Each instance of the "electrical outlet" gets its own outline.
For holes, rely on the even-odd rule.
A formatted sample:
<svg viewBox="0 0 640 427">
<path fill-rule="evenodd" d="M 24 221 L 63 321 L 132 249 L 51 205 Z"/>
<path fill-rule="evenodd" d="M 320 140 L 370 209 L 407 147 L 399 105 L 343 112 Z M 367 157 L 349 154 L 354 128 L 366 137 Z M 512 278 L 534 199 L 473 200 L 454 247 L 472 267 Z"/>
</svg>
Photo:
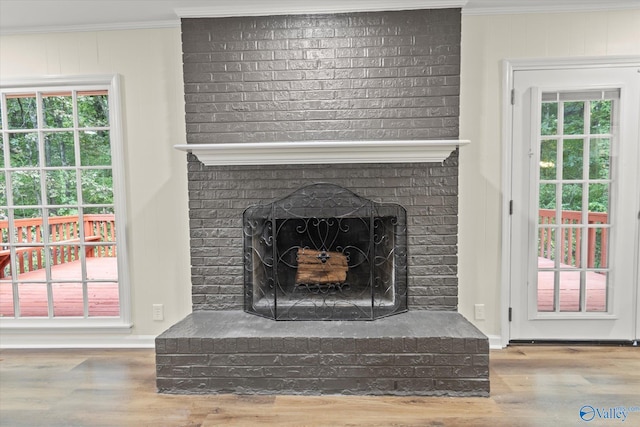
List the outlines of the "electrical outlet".
<svg viewBox="0 0 640 427">
<path fill-rule="evenodd" d="M 164 319 L 164 315 L 163 304 L 153 304 L 153 306 L 152 317 L 154 321 L 161 321 Z"/>
<path fill-rule="evenodd" d="M 485 318 L 485 305 L 483 304 L 475 304 L 475 320 L 484 320 Z"/>
</svg>

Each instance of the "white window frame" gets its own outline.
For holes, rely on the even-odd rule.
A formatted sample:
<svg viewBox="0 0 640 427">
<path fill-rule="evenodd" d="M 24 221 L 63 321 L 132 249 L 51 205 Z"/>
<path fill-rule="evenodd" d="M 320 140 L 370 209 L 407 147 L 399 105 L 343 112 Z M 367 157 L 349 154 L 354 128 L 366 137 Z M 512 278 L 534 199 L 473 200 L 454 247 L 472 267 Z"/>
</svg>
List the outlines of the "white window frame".
<svg viewBox="0 0 640 427">
<path fill-rule="evenodd" d="M 131 298 L 126 236 L 126 207 L 124 165 L 123 132 L 120 75 L 97 75 L 19 79 L 0 79 L 0 90 L 4 93 L 19 91 L 20 93 L 41 91 L 62 90 L 85 90 L 99 86 L 108 91 L 109 103 L 109 120 L 112 157 L 111 169 L 113 176 L 114 204 L 116 228 L 118 282 L 119 292 L 119 317 L 62 317 L 44 318 L 40 317 L 0 318 L 0 333 L 15 333 L 26 332 L 37 335 L 55 331 L 85 333 L 89 334 L 100 333 L 106 334 L 129 332 L 133 326 L 131 322 Z"/>
</svg>

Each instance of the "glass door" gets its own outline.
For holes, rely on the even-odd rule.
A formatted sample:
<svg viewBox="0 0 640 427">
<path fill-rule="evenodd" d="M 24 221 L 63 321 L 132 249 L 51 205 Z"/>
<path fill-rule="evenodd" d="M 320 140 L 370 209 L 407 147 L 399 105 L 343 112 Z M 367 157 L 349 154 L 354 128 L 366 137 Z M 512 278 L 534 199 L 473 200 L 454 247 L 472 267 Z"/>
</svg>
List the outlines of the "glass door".
<svg viewBox="0 0 640 427">
<path fill-rule="evenodd" d="M 635 67 L 518 71 L 514 72 L 514 86 L 512 170 L 511 263 L 510 305 L 511 309 L 510 340 L 630 340 L 636 337 L 638 226 L 640 197 L 638 124 L 640 91 Z"/>
</svg>

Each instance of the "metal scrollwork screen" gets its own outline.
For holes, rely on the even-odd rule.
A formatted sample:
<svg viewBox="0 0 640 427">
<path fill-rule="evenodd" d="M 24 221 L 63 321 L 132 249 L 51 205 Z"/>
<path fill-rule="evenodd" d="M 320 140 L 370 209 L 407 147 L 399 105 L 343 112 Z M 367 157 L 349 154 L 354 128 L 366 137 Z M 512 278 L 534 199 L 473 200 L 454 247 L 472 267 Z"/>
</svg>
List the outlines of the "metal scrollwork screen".
<svg viewBox="0 0 640 427">
<path fill-rule="evenodd" d="M 407 311 L 407 257 L 406 210 L 400 205 L 379 203 L 363 198 L 344 188 L 330 184 L 314 184 L 298 190 L 286 197 L 268 204 L 248 207 L 243 214 L 245 285 L 245 311 L 277 320 L 369 320 Z"/>
</svg>

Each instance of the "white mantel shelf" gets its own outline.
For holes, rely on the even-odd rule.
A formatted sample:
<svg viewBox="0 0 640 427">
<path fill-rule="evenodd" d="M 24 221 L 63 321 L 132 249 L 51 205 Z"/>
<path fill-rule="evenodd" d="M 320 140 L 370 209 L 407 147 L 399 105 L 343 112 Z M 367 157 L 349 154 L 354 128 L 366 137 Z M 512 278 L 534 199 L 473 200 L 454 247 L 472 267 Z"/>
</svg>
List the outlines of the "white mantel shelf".
<svg viewBox="0 0 640 427">
<path fill-rule="evenodd" d="M 468 140 L 380 140 L 375 141 L 319 141 L 285 142 L 231 143 L 199 144 L 176 144 L 174 148 L 191 153 L 207 166 L 238 165 L 321 164 L 370 163 L 422 163 L 443 162 L 456 148 L 468 144 Z"/>
</svg>

